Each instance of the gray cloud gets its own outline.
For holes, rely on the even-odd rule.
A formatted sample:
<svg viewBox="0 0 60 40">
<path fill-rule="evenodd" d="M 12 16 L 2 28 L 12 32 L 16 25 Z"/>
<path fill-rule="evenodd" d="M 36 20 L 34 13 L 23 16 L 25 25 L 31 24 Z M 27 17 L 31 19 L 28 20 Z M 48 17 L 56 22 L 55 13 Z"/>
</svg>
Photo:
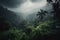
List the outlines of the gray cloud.
<svg viewBox="0 0 60 40">
<path fill-rule="evenodd" d="M 14 7 L 18 7 L 16 6 L 19 5 L 24 1 L 22 0 L 0 0 L 0 6 L 1 4 L 7 7 L 12 7 L 10 8 Z"/>
<path fill-rule="evenodd" d="M 39 2 L 43 0 L 41 0 L 30 0 L 33 2 Z"/>
</svg>

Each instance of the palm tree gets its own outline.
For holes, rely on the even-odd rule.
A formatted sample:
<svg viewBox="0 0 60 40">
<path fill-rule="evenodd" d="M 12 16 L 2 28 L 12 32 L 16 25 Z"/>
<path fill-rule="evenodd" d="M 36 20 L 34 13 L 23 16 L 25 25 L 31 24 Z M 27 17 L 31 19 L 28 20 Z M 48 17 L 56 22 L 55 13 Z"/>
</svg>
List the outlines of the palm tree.
<svg viewBox="0 0 60 40">
<path fill-rule="evenodd" d="M 44 11 L 40 9 L 40 13 L 39 11 L 37 15 L 41 21 L 43 21 L 45 14 L 46 16 L 47 11 Z"/>
</svg>

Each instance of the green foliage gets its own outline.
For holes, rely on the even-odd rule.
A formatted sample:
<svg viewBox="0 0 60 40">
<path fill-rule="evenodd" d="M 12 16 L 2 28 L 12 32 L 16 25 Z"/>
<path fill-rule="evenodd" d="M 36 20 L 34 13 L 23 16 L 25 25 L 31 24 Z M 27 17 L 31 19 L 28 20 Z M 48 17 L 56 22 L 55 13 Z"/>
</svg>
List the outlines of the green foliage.
<svg viewBox="0 0 60 40">
<path fill-rule="evenodd" d="M 54 29 L 52 29 L 52 27 L 55 28 L 51 25 L 53 25 L 53 21 L 51 20 L 49 20 L 37 23 L 35 24 L 39 24 L 35 26 L 37 27 L 32 26 L 34 25 L 29 25 L 24 27 L 21 29 L 16 28 L 11 26 L 12 25 L 8 25 L 10 24 L 4 20 L 0 20 L 2 21 L 0 23 L 2 23 L 2 29 L 3 31 L 4 32 L 0 32 L 0 40 L 44 40 L 44 39 L 52 37 L 54 35 L 55 35 L 56 32 L 60 32 L 58 30 Z M 25 22 L 20 23 L 21 25 L 20 24 L 21 27 L 25 25 Z M 8 29 L 9 30 L 5 30 L 7 27 Z M 5 29 L 3 30 L 4 27 Z M 0 26 L 0 28 L 1 28 L 1 27 Z M 45 36 L 46 36 L 46 37 L 45 38 Z M 0 25 L 1 25 L 1 24 L 0 24 Z"/>
<path fill-rule="evenodd" d="M 24 32 L 21 31 L 23 30 L 19 30 L 15 28 L 13 28 L 9 30 L 2 33 L 2 35 L 6 37 L 5 40 L 26 40 L 27 38 L 26 33 Z"/>
<path fill-rule="evenodd" d="M 45 22 L 41 22 L 41 23 L 39 23 L 39 25 L 37 27 L 34 27 L 34 26 L 29 26 L 25 28 L 25 30 L 21 29 L 21 30 L 19 30 L 15 28 L 10 28 L 9 30 L 2 33 L 1 37 L 2 36 L 2 40 L 3 38 L 7 40 L 37 40 L 38 39 L 38 40 L 42 40 L 44 38 L 44 35 L 49 35 L 52 34 L 51 29 L 50 27 L 53 22 L 52 21 L 45 21 Z M 5 38 L 4 37 L 5 37 Z"/>
<path fill-rule="evenodd" d="M 45 34 L 50 34 L 51 32 L 51 26 L 53 25 L 50 25 L 54 22 L 50 21 L 46 21 L 41 23 L 39 23 L 41 24 L 37 26 L 36 30 L 40 30 L 40 33 L 44 35 Z"/>
</svg>

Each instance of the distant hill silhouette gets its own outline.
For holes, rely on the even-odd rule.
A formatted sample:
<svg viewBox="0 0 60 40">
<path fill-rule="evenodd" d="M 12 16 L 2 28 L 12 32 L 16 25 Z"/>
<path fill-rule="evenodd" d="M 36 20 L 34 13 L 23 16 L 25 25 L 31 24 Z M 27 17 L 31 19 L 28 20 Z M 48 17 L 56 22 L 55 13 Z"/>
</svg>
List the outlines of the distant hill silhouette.
<svg viewBox="0 0 60 40">
<path fill-rule="evenodd" d="M 16 26 L 17 21 L 20 20 L 20 17 L 17 16 L 16 13 L 13 12 L 9 10 L 8 9 L 1 6 L 0 7 L 0 17 L 3 17 L 14 25 Z"/>
</svg>

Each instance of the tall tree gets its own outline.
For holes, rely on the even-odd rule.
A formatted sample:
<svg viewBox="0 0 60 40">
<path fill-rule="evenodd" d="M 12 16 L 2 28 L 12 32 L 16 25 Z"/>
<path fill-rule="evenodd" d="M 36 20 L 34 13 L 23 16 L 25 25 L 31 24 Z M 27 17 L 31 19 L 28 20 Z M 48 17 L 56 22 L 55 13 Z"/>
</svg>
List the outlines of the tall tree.
<svg viewBox="0 0 60 40">
<path fill-rule="evenodd" d="M 43 21 L 45 14 L 46 16 L 47 11 L 41 10 L 41 8 L 37 15 L 38 16 L 40 21 Z"/>
<path fill-rule="evenodd" d="M 56 29 L 56 36 L 57 40 L 60 40 L 60 26 L 59 28 L 60 24 L 60 0 L 52 0 L 52 2 L 50 1 L 51 6 L 52 5 L 54 12 L 53 10 L 54 16 L 54 25 L 53 25 Z"/>
<path fill-rule="evenodd" d="M 50 4 L 52 5 L 54 12 L 53 10 L 54 15 L 54 19 L 56 23 L 56 25 L 60 25 L 60 1 L 58 0 L 50 0 Z M 47 0 L 47 2 L 48 2 L 48 1 Z"/>
</svg>

